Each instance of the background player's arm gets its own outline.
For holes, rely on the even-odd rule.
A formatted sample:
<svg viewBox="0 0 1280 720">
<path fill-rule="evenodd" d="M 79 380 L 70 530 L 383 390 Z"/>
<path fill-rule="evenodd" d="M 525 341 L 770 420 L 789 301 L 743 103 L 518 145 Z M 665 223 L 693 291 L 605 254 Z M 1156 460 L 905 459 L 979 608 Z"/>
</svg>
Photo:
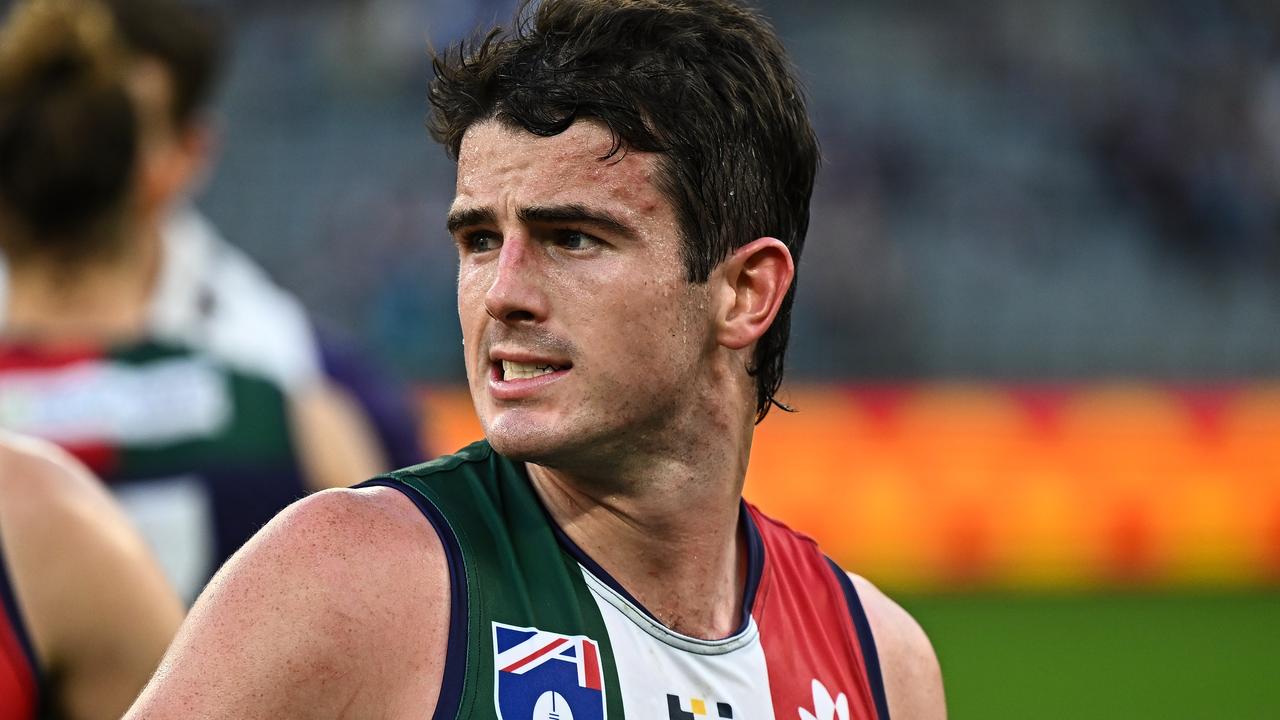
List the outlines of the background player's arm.
<svg viewBox="0 0 1280 720">
<path fill-rule="evenodd" d="M 276 518 L 226 564 L 201 595 L 157 673 L 127 717 L 133 719 L 261 720 L 287 718 L 429 717 L 435 708 L 446 653 L 449 605 L 449 576 L 440 540 L 413 504 L 396 490 L 377 488 L 366 490 L 330 490 L 300 500 Z"/>
<path fill-rule="evenodd" d="M 295 391 L 290 399 L 290 415 L 308 489 L 345 488 L 392 469 L 371 423 L 358 403 L 345 389 L 326 379 Z"/>
<path fill-rule="evenodd" d="M 945 698 L 940 667 L 933 647 L 919 624 L 903 609 L 867 580 L 859 576 L 849 573 L 868 617 L 879 658 L 891 717 L 915 720 L 941 720 L 946 718 Z"/>
<path fill-rule="evenodd" d="M 63 452 L 38 441 L 6 436 L 0 447 L 0 522 L 14 588 L 42 669 L 50 678 L 51 699 L 62 716 L 76 720 L 119 719 L 150 676 L 182 619 L 183 607 L 144 545 L 98 480 Z"/>
</svg>

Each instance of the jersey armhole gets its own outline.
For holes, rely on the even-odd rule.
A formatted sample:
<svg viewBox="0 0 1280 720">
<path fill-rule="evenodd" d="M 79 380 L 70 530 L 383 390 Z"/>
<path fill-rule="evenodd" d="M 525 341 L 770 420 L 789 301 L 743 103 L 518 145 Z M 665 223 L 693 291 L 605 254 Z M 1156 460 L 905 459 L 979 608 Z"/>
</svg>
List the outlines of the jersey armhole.
<svg viewBox="0 0 1280 720">
<path fill-rule="evenodd" d="M 847 573 L 828 557 L 827 563 L 841 586 L 862 653 L 864 669 L 875 705 L 878 720 L 889 720 L 888 704 L 875 642 L 866 613 L 855 588 Z"/>
<path fill-rule="evenodd" d="M 361 483 L 353 488 L 386 487 L 397 490 L 411 500 L 435 530 L 442 543 L 449 572 L 450 594 L 450 616 L 445 665 L 433 720 L 453 720 L 459 716 L 463 695 L 466 670 L 469 613 L 466 572 L 464 558 L 458 538 L 438 508 L 427 498 L 410 486 L 390 479 L 378 478 Z"/>
</svg>

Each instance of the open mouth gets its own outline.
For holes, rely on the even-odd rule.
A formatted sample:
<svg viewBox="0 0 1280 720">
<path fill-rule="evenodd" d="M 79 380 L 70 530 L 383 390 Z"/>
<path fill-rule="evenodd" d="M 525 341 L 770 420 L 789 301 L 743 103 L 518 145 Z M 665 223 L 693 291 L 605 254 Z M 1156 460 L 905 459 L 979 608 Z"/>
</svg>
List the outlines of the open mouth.
<svg viewBox="0 0 1280 720">
<path fill-rule="evenodd" d="M 502 360 L 497 368 L 500 380 L 504 381 L 523 380 L 531 379 L 556 372 L 569 369 L 570 366 L 560 366 L 542 363 L 523 363 L 506 360 Z"/>
</svg>

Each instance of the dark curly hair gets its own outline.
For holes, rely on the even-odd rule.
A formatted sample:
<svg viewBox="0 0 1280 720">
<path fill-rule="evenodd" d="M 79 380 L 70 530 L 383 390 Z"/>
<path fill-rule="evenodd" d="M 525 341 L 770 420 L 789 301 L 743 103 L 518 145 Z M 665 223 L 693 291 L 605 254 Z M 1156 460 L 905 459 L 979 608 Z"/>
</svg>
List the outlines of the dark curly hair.
<svg viewBox="0 0 1280 720">
<path fill-rule="evenodd" d="M 592 118 L 606 125 L 615 139 L 608 157 L 627 149 L 660 154 L 659 188 L 674 205 L 681 223 L 684 261 L 690 282 L 706 282 L 712 269 L 739 247 L 761 236 L 778 237 L 799 263 L 809 219 L 809 202 L 820 155 L 799 82 L 776 34 L 760 14 L 728 0 L 524 0 L 510 29 L 495 28 L 480 40 L 460 43 L 433 58 L 435 77 L 430 89 L 429 132 L 456 160 L 466 129 L 491 117 L 541 136 L 560 134 L 580 118 Z M 782 381 L 795 287 L 793 283 L 772 326 L 758 342 L 750 372 L 757 381 L 757 423 L 775 405 L 790 410 L 774 397 Z"/>
</svg>

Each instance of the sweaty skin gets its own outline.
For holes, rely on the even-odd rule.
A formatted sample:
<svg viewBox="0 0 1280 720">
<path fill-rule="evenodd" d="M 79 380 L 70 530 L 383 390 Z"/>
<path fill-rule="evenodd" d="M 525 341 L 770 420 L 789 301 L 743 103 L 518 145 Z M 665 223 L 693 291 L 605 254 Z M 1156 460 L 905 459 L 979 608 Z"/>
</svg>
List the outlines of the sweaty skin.
<svg viewBox="0 0 1280 720">
<path fill-rule="evenodd" d="M 579 122 L 549 142 L 491 120 L 473 127 L 463 140 L 452 218 L 479 218 L 483 221 L 453 227 L 460 254 L 458 301 L 471 393 L 488 439 L 500 453 L 527 462 L 538 493 L 568 534 L 673 629 L 691 635 L 724 636 L 737 624 L 743 579 L 738 543 L 737 502 L 746 466 L 753 419 L 735 411 L 755 393 L 739 351 L 719 345 L 715 333 L 729 300 L 722 279 L 695 285 L 686 280 L 674 210 L 654 186 L 657 157 L 633 151 L 601 161 L 613 144 L 608 131 L 594 122 Z M 534 382 L 498 380 L 502 358 L 548 363 L 568 369 Z M 611 221 L 521 222 L 526 218 L 574 207 Z"/>
<path fill-rule="evenodd" d="M 747 370 L 754 344 L 772 322 L 795 272 L 790 254 L 776 238 L 757 238 L 720 263 L 705 284 L 686 281 L 674 209 L 654 185 L 657 157 L 635 151 L 604 159 L 613 142 L 605 128 L 582 120 L 559 135 L 541 138 L 490 120 L 473 126 L 463 139 L 450 230 L 459 249 L 458 303 L 470 389 L 488 438 L 498 451 L 525 462 L 537 493 L 563 530 L 670 628 L 710 639 L 731 634 L 739 616 L 746 570 L 737 510 L 754 429 L 755 385 Z M 197 603 L 157 676 L 132 711 L 129 718 L 427 718 L 438 699 L 449 616 L 449 577 L 440 541 L 409 500 L 393 489 L 330 490 L 301 501 L 270 524 L 223 568 Z M 941 682 L 928 640 L 904 611 L 857 577 L 881 655 L 890 705 L 906 718 L 943 718 Z"/>
<path fill-rule="evenodd" d="M 600 162 L 612 145 L 608 132 L 594 123 L 577 123 L 545 146 L 541 139 L 491 121 L 474 126 L 464 138 L 451 217 L 488 216 L 488 220 L 454 229 L 460 252 L 458 305 L 465 343 L 465 358 L 473 400 L 490 440 L 499 452 L 533 462 L 574 463 L 574 471 L 588 474 L 607 465 L 619 479 L 632 476 L 632 469 L 648 469 L 652 460 L 696 448 L 693 442 L 666 443 L 689 426 L 705 426 L 709 418 L 685 411 L 691 392 L 705 391 L 701 376 L 707 359 L 715 353 L 709 305 L 710 286 L 687 283 L 679 255 L 679 236 L 673 209 L 653 185 L 656 159 L 652 154 L 631 152 Z M 502 399 L 491 376 L 497 357 L 547 360 L 557 366 L 572 365 L 562 378 L 520 398 Z M 609 218 L 617 227 L 587 221 L 520 223 L 520 216 L 573 208 Z"/>
</svg>

